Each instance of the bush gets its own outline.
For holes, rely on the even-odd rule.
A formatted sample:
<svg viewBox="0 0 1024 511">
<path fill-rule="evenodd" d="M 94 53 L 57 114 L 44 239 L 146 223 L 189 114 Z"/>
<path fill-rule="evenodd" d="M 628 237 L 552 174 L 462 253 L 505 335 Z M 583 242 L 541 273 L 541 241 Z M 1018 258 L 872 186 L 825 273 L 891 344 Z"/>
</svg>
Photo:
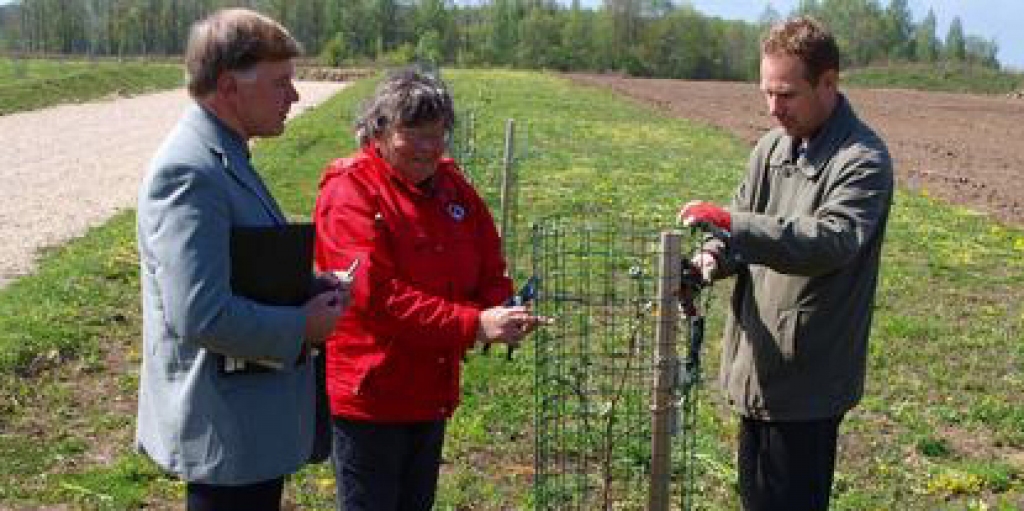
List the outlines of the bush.
<svg viewBox="0 0 1024 511">
<path fill-rule="evenodd" d="M 341 67 L 347 57 L 348 52 L 343 34 L 339 32 L 329 41 L 324 46 L 319 57 L 322 64 L 331 67 Z"/>
<path fill-rule="evenodd" d="M 416 56 L 416 49 L 411 43 L 404 43 L 395 49 L 380 55 L 378 61 L 388 67 L 401 67 L 415 62 Z"/>
</svg>

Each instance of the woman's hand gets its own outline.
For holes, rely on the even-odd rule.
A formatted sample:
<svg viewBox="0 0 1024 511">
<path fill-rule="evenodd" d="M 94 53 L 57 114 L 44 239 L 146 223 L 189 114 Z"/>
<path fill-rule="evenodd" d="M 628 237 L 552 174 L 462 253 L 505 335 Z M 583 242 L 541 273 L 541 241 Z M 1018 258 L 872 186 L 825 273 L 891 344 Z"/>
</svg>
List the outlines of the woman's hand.
<svg viewBox="0 0 1024 511">
<path fill-rule="evenodd" d="M 551 323 L 550 319 L 532 314 L 527 306 L 497 306 L 482 311 L 480 317 L 477 340 L 486 343 L 503 343 L 513 345 L 518 345 L 522 338 L 532 332 L 538 325 Z"/>
</svg>

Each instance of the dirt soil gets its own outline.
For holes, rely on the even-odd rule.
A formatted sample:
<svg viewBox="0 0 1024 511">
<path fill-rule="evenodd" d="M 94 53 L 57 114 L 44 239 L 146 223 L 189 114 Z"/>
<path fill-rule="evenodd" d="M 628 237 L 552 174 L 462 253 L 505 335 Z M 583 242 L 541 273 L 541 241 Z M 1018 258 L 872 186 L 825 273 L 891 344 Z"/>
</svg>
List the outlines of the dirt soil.
<svg viewBox="0 0 1024 511">
<path fill-rule="evenodd" d="M 858 115 L 880 133 L 888 145 L 895 163 L 897 180 L 904 187 L 916 190 L 925 189 L 929 195 L 986 213 L 1004 223 L 1024 226 L 1024 146 L 1024 100 L 1018 97 L 972 95 L 901 90 L 857 89 L 844 90 Z M 678 116 L 708 123 L 734 133 L 752 144 L 771 126 L 764 100 L 754 84 L 744 83 L 623 78 L 615 75 L 569 75 L 577 83 L 606 86 L 629 97 L 655 105 Z"/>
</svg>

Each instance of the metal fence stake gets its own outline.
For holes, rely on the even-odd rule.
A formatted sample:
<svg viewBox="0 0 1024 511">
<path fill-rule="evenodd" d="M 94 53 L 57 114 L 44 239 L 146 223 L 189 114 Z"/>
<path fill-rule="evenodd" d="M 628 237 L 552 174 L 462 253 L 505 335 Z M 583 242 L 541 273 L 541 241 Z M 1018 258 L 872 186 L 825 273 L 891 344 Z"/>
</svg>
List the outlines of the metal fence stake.
<svg viewBox="0 0 1024 511">
<path fill-rule="evenodd" d="M 514 151 L 515 121 L 510 118 L 506 124 L 501 193 L 500 200 L 500 219 L 499 232 L 502 242 L 502 247 L 505 257 L 509 264 L 508 275 L 514 275 L 513 258 L 509 253 L 514 240 L 508 238 L 511 231 L 511 224 L 513 201 L 513 189 L 515 185 L 514 164 L 515 155 Z"/>
</svg>

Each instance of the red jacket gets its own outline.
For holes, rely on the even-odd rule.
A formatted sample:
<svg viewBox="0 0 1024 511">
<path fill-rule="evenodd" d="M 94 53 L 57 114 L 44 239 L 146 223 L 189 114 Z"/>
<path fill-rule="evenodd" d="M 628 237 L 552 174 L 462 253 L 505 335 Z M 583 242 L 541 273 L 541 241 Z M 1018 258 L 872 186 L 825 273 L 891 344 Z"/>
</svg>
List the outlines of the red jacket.
<svg viewBox="0 0 1024 511">
<path fill-rule="evenodd" d="M 395 172 L 370 145 L 351 157 L 330 162 L 321 181 L 314 216 L 317 231 L 316 264 L 322 270 L 346 269 L 355 257 L 360 259 L 352 290 L 352 302 L 327 341 L 327 385 L 333 415 L 377 422 L 410 422 L 450 418 L 460 399 L 460 367 L 463 354 L 474 345 L 481 310 L 505 302 L 512 292 L 494 223 L 486 206 L 450 158 L 441 160 L 428 194 Z"/>
</svg>

